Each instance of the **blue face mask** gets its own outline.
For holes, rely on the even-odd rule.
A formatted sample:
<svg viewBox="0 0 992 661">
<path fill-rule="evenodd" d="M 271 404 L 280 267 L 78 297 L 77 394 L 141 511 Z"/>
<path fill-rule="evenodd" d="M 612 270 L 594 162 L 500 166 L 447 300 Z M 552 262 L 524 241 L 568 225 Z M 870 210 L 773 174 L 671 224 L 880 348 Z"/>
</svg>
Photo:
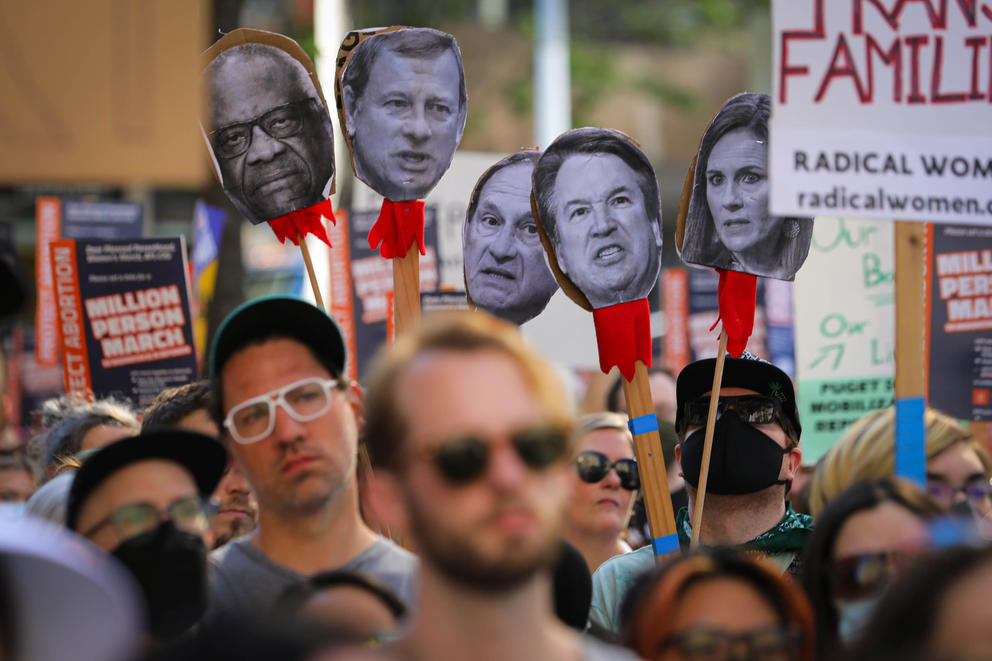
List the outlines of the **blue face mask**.
<svg viewBox="0 0 992 661">
<path fill-rule="evenodd" d="M 874 612 L 881 598 L 882 592 L 876 595 L 853 601 L 835 601 L 834 605 L 838 613 L 838 635 L 845 647 L 850 647 L 857 639 L 864 630 L 867 623 Z"/>
<path fill-rule="evenodd" d="M 17 516 L 21 516 L 25 514 L 26 506 L 26 502 L 5 502 L 0 504 L 0 517 Z"/>
</svg>

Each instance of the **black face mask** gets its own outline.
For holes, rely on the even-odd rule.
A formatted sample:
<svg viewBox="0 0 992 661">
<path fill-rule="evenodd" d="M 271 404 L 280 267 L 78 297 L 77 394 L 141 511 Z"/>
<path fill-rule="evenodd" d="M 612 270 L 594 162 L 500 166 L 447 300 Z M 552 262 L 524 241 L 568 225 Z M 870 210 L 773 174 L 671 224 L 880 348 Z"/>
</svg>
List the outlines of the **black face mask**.
<svg viewBox="0 0 992 661">
<path fill-rule="evenodd" d="M 785 480 L 778 480 L 785 449 L 768 436 L 748 423 L 743 422 L 731 411 L 727 411 L 715 422 L 711 458 L 706 491 L 713 494 L 732 495 L 755 493 L 776 484 L 786 484 Z M 685 481 L 693 487 L 698 487 L 703 451 L 705 428 L 701 428 L 688 435 L 682 445 L 681 463 Z"/>
<path fill-rule="evenodd" d="M 113 551 L 113 555 L 125 565 L 137 579 L 145 598 L 150 632 L 161 640 L 172 638 L 185 631 L 198 621 L 206 608 L 207 596 L 207 561 L 205 544 L 199 536 L 176 529 L 171 521 L 166 521 L 153 531 L 136 536 L 123 542 Z"/>
</svg>

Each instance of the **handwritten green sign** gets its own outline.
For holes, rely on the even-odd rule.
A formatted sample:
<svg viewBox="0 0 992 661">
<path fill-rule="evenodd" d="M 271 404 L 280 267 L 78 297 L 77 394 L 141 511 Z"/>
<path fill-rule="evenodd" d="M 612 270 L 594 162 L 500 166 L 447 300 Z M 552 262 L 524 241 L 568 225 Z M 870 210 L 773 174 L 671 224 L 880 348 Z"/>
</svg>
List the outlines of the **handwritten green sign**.
<svg viewBox="0 0 992 661">
<path fill-rule="evenodd" d="M 892 226 L 887 222 L 817 217 L 809 256 L 795 281 L 796 364 L 800 413 L 803 426 L 802 444 L 805 462 L 813 462 L 828 449 L 851 423 L 870 411 L 891 405 L 893 397 L 894 352 L 894 260 Z"/>
</svg>

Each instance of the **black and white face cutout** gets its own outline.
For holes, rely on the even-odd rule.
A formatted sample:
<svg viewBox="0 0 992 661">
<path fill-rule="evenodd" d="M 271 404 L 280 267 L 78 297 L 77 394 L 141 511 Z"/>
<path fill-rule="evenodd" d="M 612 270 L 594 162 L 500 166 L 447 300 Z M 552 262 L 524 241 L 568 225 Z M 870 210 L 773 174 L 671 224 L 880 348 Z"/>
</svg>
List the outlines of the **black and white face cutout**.
<svg viewBox="0 0 992 661">
<path fill-rule="evenodd" d="M 432 190 L 449 166 L 464 129 L 467 103 L 461 57 L 456 41 L 451 35 L 427 28 L 399 28 L 368 35 L 353 32 L 346 36 L 342 49 L 348 59 L 339 73 L 339 99 L 342 123 L 347 136 L 356 176 L 385 198 L 395 201 L 422 199 Z"/>
<path fill-rule="evenodd" d="M 583 128 L 565 132 L 546 150 L 535 168 L 533 194 L 541 225 L 546 236 L 556 275 L 570 296 L 577 298 L 570 289 L 576 288 L 594 309 L 646 298 L 659 278 L 662 238 L 659 186 L 649 160 L 635 143 L 617 131 L 597 128 Z"/>
<path fill-rule="evenodd" d="M 531 184 L 533 170 L 540 154 L 537 150 L 519 152 L 498 162 L 483 175 L 474 188 L 462 231 L 465 280 L 468 297 L 473 305 L 497 317 L 519 325 L 531 320 L 544 310 L 558 286 L 545 260 L 543 248 L 531 204 Z"/>
<path fill-rule="evenodd" d="M 683 199 L 677 235 L 681 256 L 684 262 L 781 279 L 792 279 L 807 256 L 812 236 L 812 219 L 775 217 L 769 214 L 768 147 L 768 121 L 771 103 L 767 94 L 740 94 L 727 102 L 708 127 L 693 166 L 686 177 L 693 177 L 688 209 Z"/>
<path fill-rule="evenodd" d="M 202 77 L 207 103 L 207 119 L 203 128 L 216 172 L 225 191 L 236 207 L 255 225 L 326 200 L 333 189 L 334 169 L 332 124 L 309 59 L 295 42 L 279 35 L 251 30 L 236 30 L 218 41 L 206 54 L 210 58 Z"/>
</svg>

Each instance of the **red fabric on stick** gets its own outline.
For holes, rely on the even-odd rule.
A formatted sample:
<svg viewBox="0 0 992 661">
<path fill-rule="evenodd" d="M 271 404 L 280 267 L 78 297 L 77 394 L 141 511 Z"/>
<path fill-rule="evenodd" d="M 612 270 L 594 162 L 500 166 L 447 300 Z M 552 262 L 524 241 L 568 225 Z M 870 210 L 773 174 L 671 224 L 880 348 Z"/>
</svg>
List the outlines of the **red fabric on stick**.
<svg viewBox="0 0 992 661">
<path fill-rule="evenodd" d="M 608 373 L 613 366 L 617 366 L 627 381 L 631 382 L 635 373 L 635 364 L 638 359 L 644 362 L 647 367 L 651 367 L 652 347 L 650 324 L 650 308 L 648 302 L 646 298 L 592 310 L 599 353 L 600 367 L 603 373 Z"/>
<path fill-rule="evenodd" d="M 416 240 L 421 255 L 426 255 L 424 234 L 425 216 L 425 204 L 423 200 L 417 200 L 396 202 L 384 198 L 379 216 L 369 232 L 368 238 L 370 249 L 379 250 L 381 257 L 388 259 L 405 257 Z"/>
<path fill-rule="evenodd" d="M 336 223 L 332 202 L 328 199 L 308 207 L 293 211 L 285 215 L 267 221 L 278 239 L 283 243 L 288 239 L 295 245 L 300 245 L 299 237 L 312 234 L 329 246 L 331 245 L 323 218 L 329 219 L 332 223 Z"/>
<path fill-rule="evenodd" d="M 723 329 L 727 334 L 727 351 L 735 358 L 740 357 L 746 346 L 753 329 L 756 300 L 756 275 L 717 268 L 719 275 L 718 294 L 719 318 L 723 323 Z"/>
</svg>

